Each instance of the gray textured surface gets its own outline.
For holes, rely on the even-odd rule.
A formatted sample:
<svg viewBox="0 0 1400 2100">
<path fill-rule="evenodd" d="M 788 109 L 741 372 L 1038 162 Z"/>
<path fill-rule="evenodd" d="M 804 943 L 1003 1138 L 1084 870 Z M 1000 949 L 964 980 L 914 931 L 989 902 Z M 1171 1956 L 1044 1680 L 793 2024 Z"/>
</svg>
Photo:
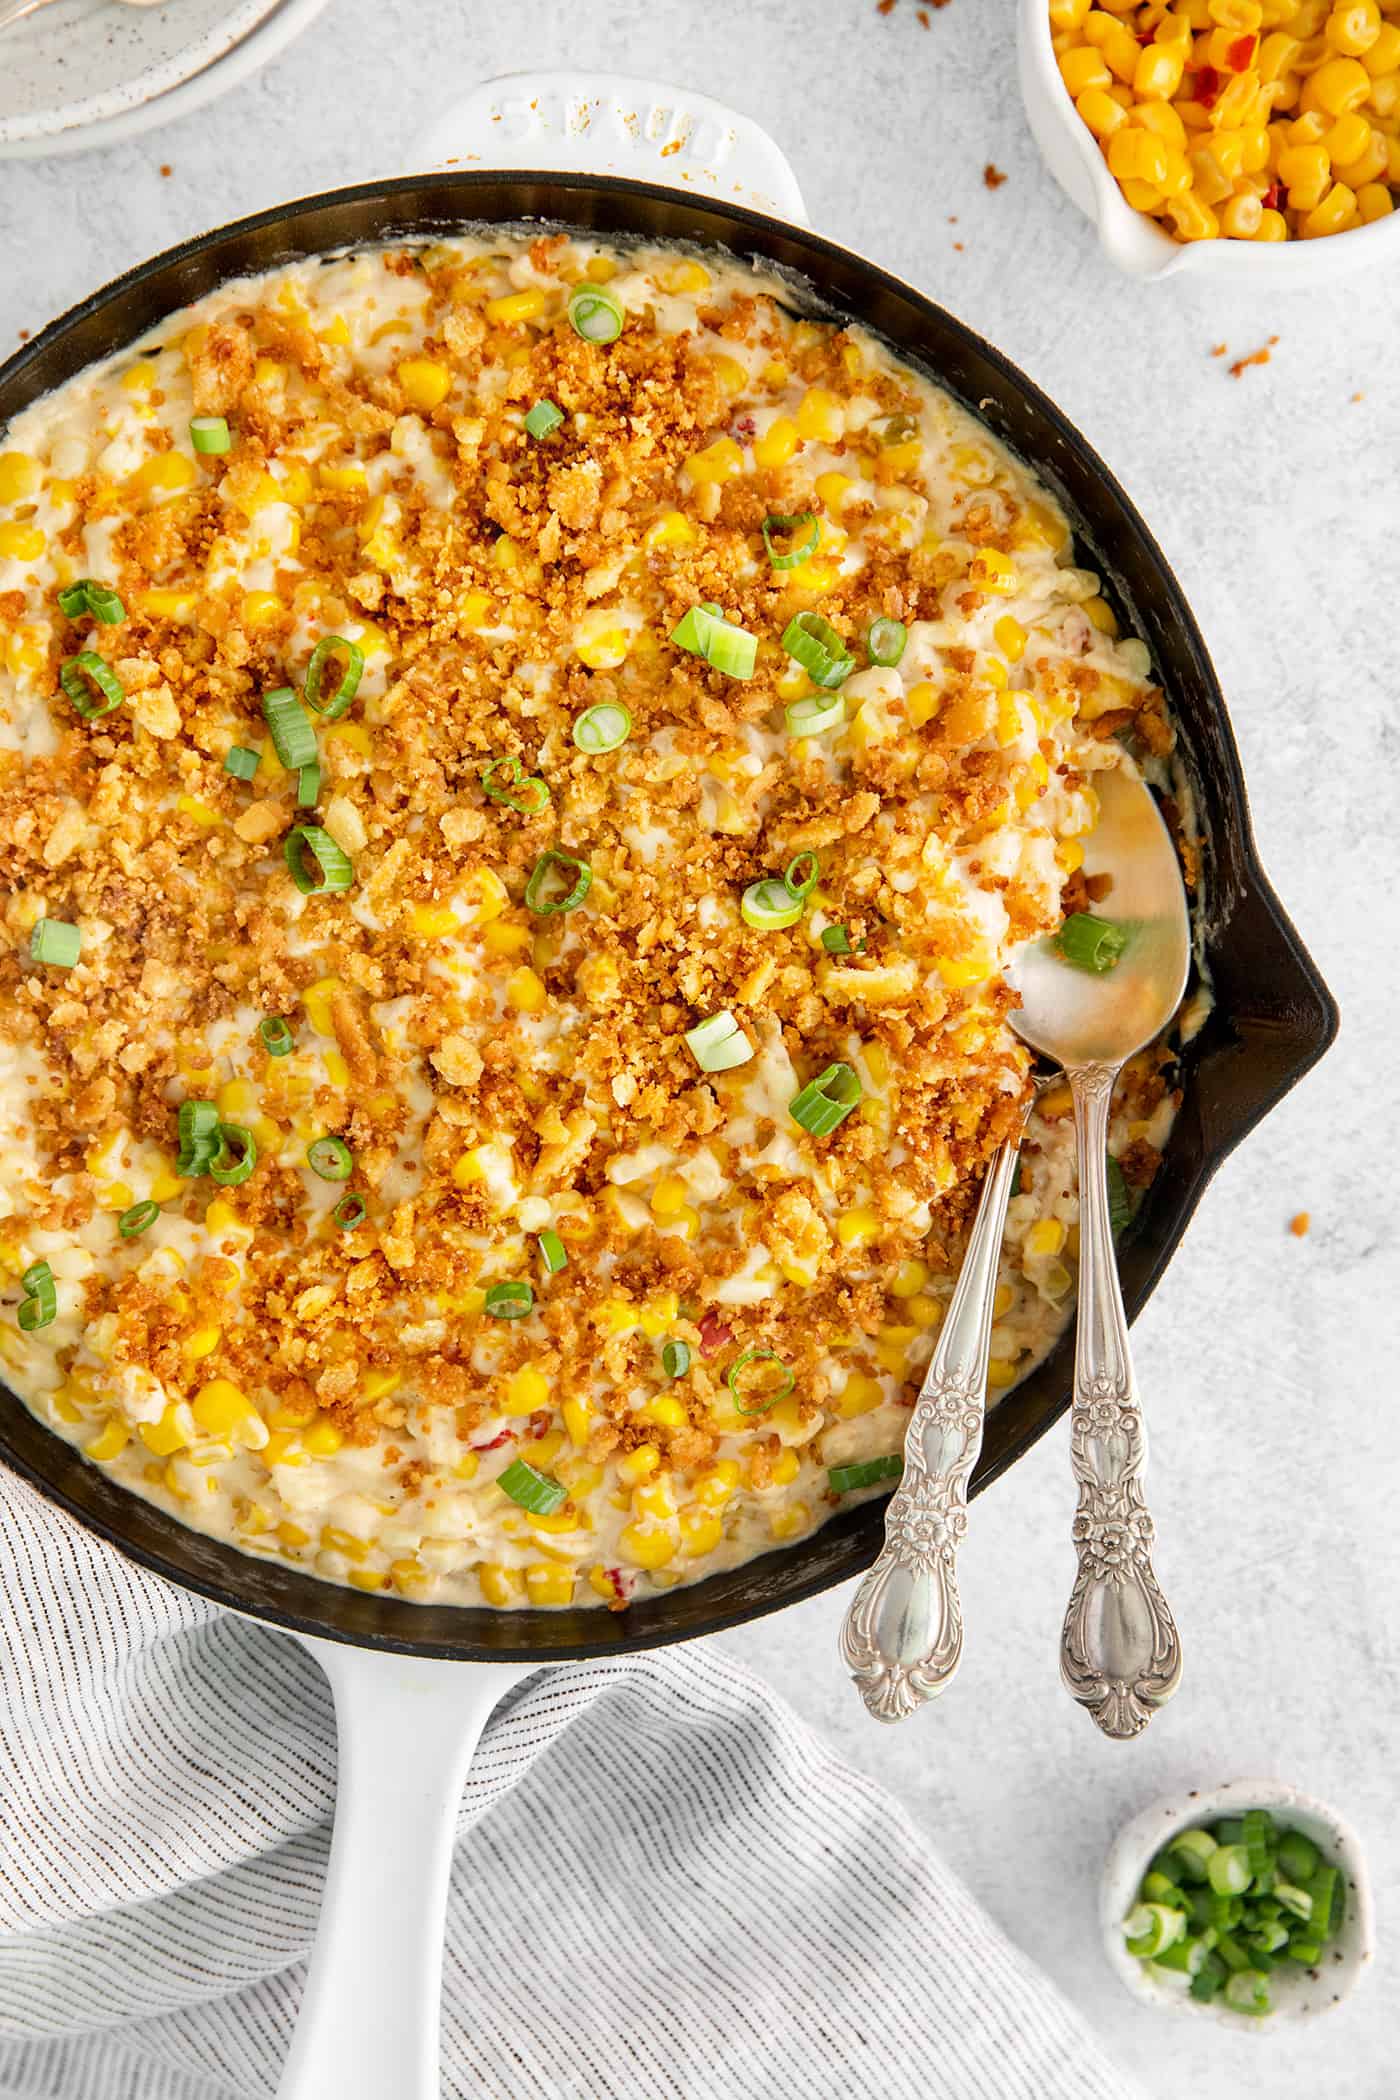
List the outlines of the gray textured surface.
<svg viewBox="0 0 1400 2100">
<path fill-rule="evenodd" d="M 952 1697 L 898 1733 L 876 1729 L 839 1677 L 833 1644 L 842 1598 L 822 1599 L 730 1642 L 856 1763 L 891 1786 L 1001 1921 L 1053 1974 L 1160 2100 L 1259 2100 L 1284 2086 L 1367 2100 L 1394 2093 L 1395 1969 L 1388 1963 L 1345 2013 L 1306 2032 L 1242 2037 L 1144 2011 L 1119 1992 L 1096 1948 L 1096 1869 L 1115 1825 L 1164 1787 L 1268 1770 L 1332 1799 L 1363 1828 L 1387 1924 L 1400 1879 L 1394 1764 L 1400 1693 L 1394 1318 L 1400 1275 L 1389 1161 L 1400 1104 L 1396 949 L 1400 814 L 1394 608 L 1399 600 L 1400 282 L 1351 281 L 1312 300 L 1139 287 L 1109 272 L 1083 223 L 1042 174 L 1015 98 L 1010 0 L 955 0 L 921 29 L 912 0 L 879 20 L 872 0 L 707 0 L 517 0 L 508 8 L 339 0 L 288 57 L 201 116 L 101 156 L 0 168 L 0 343 L 41 322 L 115 270 L 209 223 L 301 192 L 404 167 L 416 133 L 449 89 L 528 62 L 620 67 L 728 96 L 765 121 L 794 159 L 817 227 L 898 269 L 984 331 L 1044 385 L 1104 453 L 1148 517 L 1196 608 L 1229 695 L 1265 862 L 1344 1008 L 1344 1033 L 1330 1059 L 1221 1173 L 1135 1340 L 1153 1434 L 1152 1499 L 1162 1533 L 1158 1562 L 1188 1649 L 1184 1688 L 1137 1746 L 1108 1745 L 1058 1688 L 1054 1646 L 1071 1571 L 1067 1450 L 1058 1433 L 978 1506 L 962 1562 L 969 1656 Z M 1210 346 L 1248 352 L 1277 333 L 1272 362 L 1233 380 Z M 1010 177 L 994 194 L 980 180 L 989 158 Z M 1286 1228 L 1301 1207 L 1315 1223 L 1301 1243 Z"/>
</svg>

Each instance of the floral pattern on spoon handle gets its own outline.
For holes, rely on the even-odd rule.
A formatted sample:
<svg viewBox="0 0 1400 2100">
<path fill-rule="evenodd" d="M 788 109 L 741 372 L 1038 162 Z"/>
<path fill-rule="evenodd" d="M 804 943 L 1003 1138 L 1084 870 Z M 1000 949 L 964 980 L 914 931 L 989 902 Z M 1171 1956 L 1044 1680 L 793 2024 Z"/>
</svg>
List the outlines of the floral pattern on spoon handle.
<svg viewBox="0 0 1400 2100">
<path fill-rule="evenodd" d="M 842 1629 L 840 1650 L 871 1715 L 887 1723 L 902 1719 L 948 1687 L 962 1659 L 963 1625 L 956 1575 L 956 1553 L 967 1526 L 967 1487 L 982 1443 L 985 1390 L 1000 1249 L 1020 1137 L 1003 1145 L 988 1173 L 958 1283 L 906 1434 L 903 1478 L 887 1506 L 885 1545 L 856 1594 Z"/>
<path fill-rule="evenodd" d="M 1079 1566 L 1062 1631 L 1061 1673 L 1067 1687 L 1109 1737 L 1128 1740 L 1140 1733 L 1178 1686 L 1183 1665 L 1179 1635 L 1151 1564 L 1150 1549 L 1156 1532 L 1141 1489 L 1146 1460 L 1146 1433 L 1135 1384 L 1108 1203 L 1106 1153 L 1111 1097 L 1119 1066 L 1093 1063 L 1068 1072 L 1075 1108 L 1080 1180 L 1080 1281 L 1070 1454 L 1079 1496 L 1073 1530 Z"/>
</svg>

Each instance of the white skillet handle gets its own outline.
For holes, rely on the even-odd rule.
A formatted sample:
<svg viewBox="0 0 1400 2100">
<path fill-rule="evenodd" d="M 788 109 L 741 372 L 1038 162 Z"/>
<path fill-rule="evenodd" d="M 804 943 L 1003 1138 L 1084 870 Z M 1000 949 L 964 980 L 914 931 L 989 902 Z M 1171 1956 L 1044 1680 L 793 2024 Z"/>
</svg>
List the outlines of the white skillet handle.
<svg viewBox="0 0 1400 2100">
<path fill-rule="evenodd" d="M 440 2010 L 445 1911 L 455 1827 L 467 1769 L 486 1721 L 505 1692 L 529 1671 L 519 1667 L 425 1661 L 306 1639 L 333 1690 L 338 1732 L 337 1796 L 332 1847 L 316 1942 L 299 2021 L 278 2093 L 283 2100 L 440 2100 Z"/>
<path fill-rule="evenodd" d="M 479 84 L 442 112 L 413 150 L 415 166 L 547 170 L 575 173 L 624 175 L 741 204 L 789 222 L 807 225 L 806 208 L 793 170 L 774 140 L 753 120 L 706 96 L 655 82 L 599 73 L 553 71 L 504 75 Z"/>
</svg>

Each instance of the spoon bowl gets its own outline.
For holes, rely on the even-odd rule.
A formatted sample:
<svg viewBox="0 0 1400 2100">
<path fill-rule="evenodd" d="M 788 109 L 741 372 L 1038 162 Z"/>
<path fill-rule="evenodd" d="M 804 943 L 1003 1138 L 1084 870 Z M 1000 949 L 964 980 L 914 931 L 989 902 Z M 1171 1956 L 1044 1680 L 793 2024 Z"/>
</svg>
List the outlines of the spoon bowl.
<svg viewBox="0 0 1400 2100">
<path fill-rule="evenodd" d="M 1136 775 L 1119 766 L 1093 778 L 1100 805 L 1097 827 L 1085 838 L 1084 876 L 1110 878 L 1111 886 L 1102 898 L 1102 915 L 1129 927 L 1129 941 L 1115 967 L 1101 975 L 1068 964 L 1050 941 L 1023 949 L 1006 974 L 1023 1002 L 1008 1018 L 1023 1040 L 1068 1070 L 1091 1063 L 1121 1064 L 1158 1035 L 1171 1019 L 1185 990 L 1191 955 L 1190 919 L 1177 851 L 1149 790 Z"/>
</svg>

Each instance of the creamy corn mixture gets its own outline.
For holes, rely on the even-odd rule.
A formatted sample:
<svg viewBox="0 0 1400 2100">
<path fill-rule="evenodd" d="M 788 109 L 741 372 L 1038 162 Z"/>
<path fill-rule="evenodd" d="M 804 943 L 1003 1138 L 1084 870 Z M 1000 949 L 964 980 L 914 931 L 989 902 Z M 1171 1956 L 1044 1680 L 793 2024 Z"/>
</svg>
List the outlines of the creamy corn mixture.
<svg viewBox="0 0 1400 2100">
<path fill-rule="evenodd" d="M 807 1535 L 842 1503 L 840 1467 L 898 1453 L 986 1163 L 1029 1094 L 1028 1057 L 1008 1027 L 1007 957 L 1094 900 L 1079 869 L 1105 767 L 1167 768 L 1173 737 L 1144 647 L 1117 628 L 1052 499 L 951 401 L 862 332 L 794 317 L 779 286 L 711 256 L 502 235 L 343 258 L 229 286 L 22 416 L 0 450 L 0 1247 L 4 1373 L 42 1417 L 118 1480 L 199 1528 L 367 1591 L 494 1606 L 624 1603 Z M 994 1328 L 993 1398 L 1042 1356 L 1067 1318 L 1077 1218 L 1067 1093 L 1058 1088 L 1033 1115 Z M 1112 1141 L 1130 1188 L 1149 1181 L 1175 1104 L 1161 1052 L 1131 1070 Z M 816 611 L 853 662 L 835 687 L 817 687 L 781 640 L 797 612 Z M 671 639 L 694 606 L 755 644 L 747 677 Z M 286 689 L 316 748 L 307 773 L 280 763 L 263 696 Z M 584 340 L 566 310 L 580 284 L 619 303 L 615 340 Z M 792 1105 L 834 1065 L 835 1125 L 811 1131 Z M 764 877 L 800 908 L 752 926 L 741 905 Z M 875 618 L 907 630 L 897 664 L 868 659 Z"/>
</svg>

